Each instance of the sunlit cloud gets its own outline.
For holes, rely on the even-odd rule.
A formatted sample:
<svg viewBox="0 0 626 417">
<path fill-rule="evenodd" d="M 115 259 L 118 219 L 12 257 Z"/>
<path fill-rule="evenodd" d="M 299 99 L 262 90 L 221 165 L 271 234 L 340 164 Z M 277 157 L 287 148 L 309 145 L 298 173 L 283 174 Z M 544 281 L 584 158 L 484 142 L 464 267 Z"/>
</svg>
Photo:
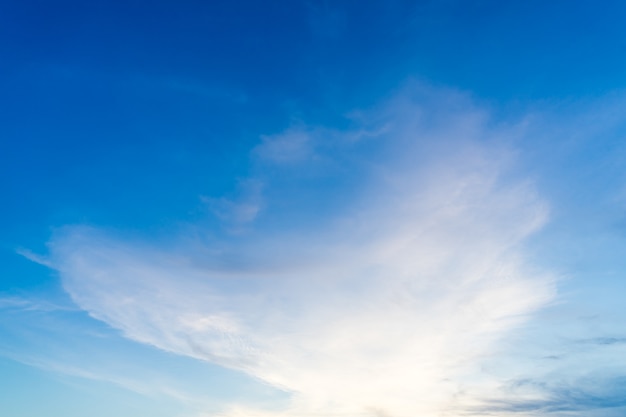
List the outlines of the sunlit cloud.
<svg viewBox="0 0 626 417">
<path fill-rule="evenodd" d="M 251 161 L 262 157 L 265 165 L 258 165 L 241 200 L 207 199 L 220 220 L 249 225 L 235 237 L 208 231 L 213 237 L 205 242 L 178 236 L 165 245 L 124 238 L 111 231 L 81 226 L 61 228 L 50 243 L 51 259 L 72 299 L 93 317 L 122 332 L 126 338 L 173 353 L 235 369 L 292 394 L 281 410 L 253 409 L 236 403 L 224 406 L 223 415 L 304 416 L 308 415 L 443 416 L 472 415 L 501 383 L 481 372 L 481 363 L 498 349 L 499 343 L 554 297 L 554 276 L 535 268 L 524 252 L 526 240 L 544 225 L 548 217 L 547 204 L 538 194 L 530 180 L 511 174 L 516 155 L 510 143 L 519 133 L 518 127 L 493 124 L 486 113 L 461 94 L 412 86 L 381 107 L 353 116 L 353 127 L 344 131 L 306 128 L 268 136 L 251 152 Z M 302 162 L 324 166 L 300 185 L 280 191 Z M 289 218 L 299 215 L 272 203 L 275 195 L 297 202 L 289 207 L 305 212 L 313 221 L 295 225 Z M 317 184 L 335 180 L 341 185 L 326 194 Z M 311 194 L 324 198 L 322 211 L 309 206 Z"/>
</svg>

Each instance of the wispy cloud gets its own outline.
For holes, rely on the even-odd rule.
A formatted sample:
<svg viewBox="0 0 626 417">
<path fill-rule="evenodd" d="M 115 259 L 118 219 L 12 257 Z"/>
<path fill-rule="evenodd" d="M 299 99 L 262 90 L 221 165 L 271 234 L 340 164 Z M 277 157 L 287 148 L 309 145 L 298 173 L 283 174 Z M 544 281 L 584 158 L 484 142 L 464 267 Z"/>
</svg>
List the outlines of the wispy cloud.
<svg viewBox="0 0 626 417">
<path fill-rule="evenodd" d="M 66 227 L 50 242 L 51 254 L 66 289 L 76 303 L 94 317 L 122 331 L 126 338 L 178 354 L 240 370 L 273 386 L 292 392 L 292 399 L 279 414 L 287 416 L 323 415 L 359 415 L 396 416 L 468 414 L 498 382 L 480 373 L 480 362 L 494 351 L 500 340 L 553 298 L 553 277 L 538 271 L 525 259 L 524 242 L 547 220 L 547 206 L 527 179 L 514 177 L 510 170 L 515 157 L 508 144 L 516 128 L 492 124 L 486 114 L 457 93 L 410 90 L 366 116 L 367 122 L 348 131 L 328 133 L 342 146 L 316 147 L 323 133 L 311 138 L 305 130 L 269 136 L 252 152 L 270 163 L 298 168 L 298 164 L 323 151 L 323 161 L 335 161 L 336 170 L 315 173 L 322 181 L 310 180 L 299 189 L 290 188 L 291 210 L 308 211 L 312 221 L 301 224 L 281 220 L 295 215 L 266 199 L 267 211 L 278 210 L 270 225 L 259 217 L 252 232 L 202 245 L 175 238 L 167 247 L 123 239 L 109 232 L 83 227 Z M 224 415 L 277 415 L 277 411 L 254 410 L 235 405 L 224 410 Z M 310 207 L 309 192 L 336 201 L 331 212 Z M 257 215 L 237 215 L 238 203 L 215 199 L 218 211 L 230 208 L 239 221 L 249 221 Z M 258 174 L 276 196 L 282 180 L 271 170 Z M 352 180 L 336 179 L 344 187 L 325 194 L 321 186 L 340 174 Z M 363 137 L 360 132 L 378 132 Z"/>
<path fill-rule="evenodd" d="M 576 415 L 585 415 L 615 417 L 622 416 L 626 410 L 626 402 L 624 395 L 626 391 L 626 380 L 622 377 L 601 378 L 595 377 L 582 377 L 570 382 L 553 383 L 534 380 L 515 380 L 510 385 L 508 398 L 500 401 L 494 401 L 476 410 L 477 415 L 553 416 L 551 417 L 562 417 Z"/>
<path fill-rule="evenodd" d="M 65 376 L 64 381 L 72 383 L 75 378 L 97 382 L 102 382 L 131 391 L 153 402 L 157 401 L 162 405 L 172 409 L 178 416 L 180 410 L 218 410 L 220 401 L 235 401 L 248 403 L 254 400 L 271 403 L 284 394 L 250 381 L 237 373 L 205 363 L 199 363 L 193 359 L 169 354 L 119 337 L 119 333 L 113 329 L 88 317 L 85 312 L 77 309 L 50 310 L 23 308 L 22 303 L 15 307 L 14 303 L 0 304 L 0 355 L 23 364 Z"/>
<path fill-rule="evenodd" d="M 262 197 L 263 182 L 257 179 L 247 179 L 239 182 L 237 192 L 235 196 L 230 198 L 226 197 L 215 198 L 209 197 L 202 197 L 202 201 L 206 203 L 213 214 L 228 227 L 230 231 L 237 232 L 244 230 L 247 225 L 255 220 L 262 208 L 263 204 L 263 195 Z"/>
<path fill-rule="evenodd" d="M 77 308 L 73 306 L 58 304 L 45 299 L 29 298 L 19 296 L 0 293 L 0 309 L 7 309 L 25 311 L 38 311 L 42 312 L 63 311 L 70 311 L 77 310 Z"/>
<path fill-rule="evenodd" d="M 253 149 L 253 154 L 262 160 L 271 163 L 279 165 L 293 165 L 305 163 L 309 160 L 316 157 L 316 153 L 314 148 L 315 144 L 312 133 L 302 128 L 292 128 L 285 132 L 274 135 L 266 135 L 262 136 L 262 143 Z"/>
<path fill-rule="evenodd" d="M 16 253 L 22 256 L 31 261 L 50 268 L 54 268 L 51 262 L 47 257 L 40 255 L 36 254 L 30 250 L 25 248 L 17 248 Z"/>
</svg>

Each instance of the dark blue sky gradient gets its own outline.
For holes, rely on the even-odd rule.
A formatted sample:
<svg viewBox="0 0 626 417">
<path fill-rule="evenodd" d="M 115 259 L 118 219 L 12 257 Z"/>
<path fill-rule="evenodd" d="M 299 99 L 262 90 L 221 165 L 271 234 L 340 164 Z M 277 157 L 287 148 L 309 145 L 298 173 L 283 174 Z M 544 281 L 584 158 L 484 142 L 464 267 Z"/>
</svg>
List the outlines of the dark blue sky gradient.
<svg viewBox="0 0 626 417">
<path fill-rule="evenodd" d="M 596 96 L 626 85 L 626 4 L 619 1 L 502 2 L 498 1 L 346 1 L 338 2 L 272 1 L 268 2 L 194 1 L 57 2 L 24 0 L 0 2 L 0 135 L 4 147 L 0 157 L 3 247 L 41 243 L 52 225 L 87 222 L 123 227 L 157 227 L 174 219 L 198 216 L 198 194 L 219 195 L 233 187 L 230 179 L 247 175 L 246 150 L 256 144 L 260 133 L 273 133 L 304 117 L 312 123 L 342 124 L 345 112 L 376 102 L 412 77 L 465 89 L 483 100 L 510 103 L 565 97 Z M 220 172 L 223 179 L 209 173 Z"/>
</svg>

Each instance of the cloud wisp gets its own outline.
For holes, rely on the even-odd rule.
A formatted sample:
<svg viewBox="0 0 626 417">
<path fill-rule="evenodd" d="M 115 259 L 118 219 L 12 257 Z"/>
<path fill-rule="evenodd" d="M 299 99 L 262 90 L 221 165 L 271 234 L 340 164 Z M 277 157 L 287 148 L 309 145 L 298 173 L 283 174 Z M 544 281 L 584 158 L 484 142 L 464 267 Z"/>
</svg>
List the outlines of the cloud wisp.
<svg viewBox="0 0 626 417">
<path fill-rule="evenodd" d="M 284 135 L 267 136 L 251 157 L 263 157 L 252 180 L 264 183 L 263 194 L 255 188 L 254 201 L 263 200 L 263 212 L 232 214 L 251 230 L 205 243 L 176 238 L 166 246 L 120 238 L 110 232 L 80 226 L 61 229 L 50 243 L 51 260 L 71 298 L 90 315 L 121 331 L 126 338 L 170 352 L 241 371 L 268 384 L 291 393 L 291 398 L 282 410 L 249 409 L 233 403 L 223 408 L 223 416 L 264 415 L 305 416 L 309 415 L 438 416 L 470 415 L 500 382 L 481 374 L 481 361 L 493 353 L 500 341 L 553 298 L 553 277 L 535 270 L 525 257 L 524 244 L 547 221 L 547 207 L 528 180 L 511 175 L 512 153 L 507 147 L 517 129 L 490 125 L 485 113 L 455 93 L 404 94 L 362 118 L 368 120 L 348 131 L 317 130 L 312 134 L 290 130 Z M 302 202 L 288 207 L 306 213 L 310 222 L 295 224 L 289 216 L 297 216 L 279 204 L 272 215 L 273 196 Z M 312 171 L 300 187 L 285 184 L 308 168 Z M 323 211 L 310 206 L 310 195 L 324 197 Z M 228 219 L 226 199 L 220 201 L 220 216 Z M 336 179 L 338 186 L 326 193 L 323 185 Z"/>
</svg>

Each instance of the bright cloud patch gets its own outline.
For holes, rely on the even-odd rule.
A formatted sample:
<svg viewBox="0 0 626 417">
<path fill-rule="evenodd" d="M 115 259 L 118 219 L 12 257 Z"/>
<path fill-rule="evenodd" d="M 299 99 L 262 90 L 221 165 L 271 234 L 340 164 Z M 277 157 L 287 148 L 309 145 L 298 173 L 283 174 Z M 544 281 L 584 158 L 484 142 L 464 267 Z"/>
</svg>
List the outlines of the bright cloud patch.
<svg viewBox="0 0 626 417">
<path fill-rule="evenodd" d="M 99 230 L 82 227 L 65 228 L 51 241 L 52 260 L 74 302 L 95 317 L 122 331 L 127 338 L 175 353 L 239 370 L 293 394 L 282 411 L 244 409 L 236 404 L 224 408 L 223 415 L 308 415 L 445 416 L 470 415 L 499 383 L 480 372 L 481 361 L 495 350 L 501 340 L 552 297 L 552 279 L 528 266 L 523 251 L 524 240 L 540 228 L 547 218 L 547 209 L 528 181 L 511 178 L 511 153 L 493 143 L 504 143 L 517 133 L 512 129 L 489 126 L 485 114 L 452 93 L 426 96 L 403 95 L 379 110 L 355 118 L 355 128 L 344 132 L 317 130 L 315 134 L 293 132 L 266 138 L 253 153 L 281 167 L 260 168 L 251 181 L 262 181 L 269 189 L 263 198 L 265 213 L 244 216 L 252 231 L 202 244 L 180 238 L 166 246 L 125 240 Z M 296 226 L 275 220 L 294 214 L 278 204 L 274 214 L 271 195 L 279 195 L 286 178 L 298 171 L 297 161 L 311 160 L 307 154 L 314 151 L 326 168 L 313 171 L 321 183 L 334 180 L 343 187 L 325 195 L 313 179 L 299 188 L 290 186 L 284 198 L 303 202 L 290 206 L 306 212 L 316 221 Z M 308 206 L 310 194 L 323 196 L 333 210 L 319 210 Z M 220 205 L 220 216 L 228 217 L 226 204 Z"/>
</svg>

